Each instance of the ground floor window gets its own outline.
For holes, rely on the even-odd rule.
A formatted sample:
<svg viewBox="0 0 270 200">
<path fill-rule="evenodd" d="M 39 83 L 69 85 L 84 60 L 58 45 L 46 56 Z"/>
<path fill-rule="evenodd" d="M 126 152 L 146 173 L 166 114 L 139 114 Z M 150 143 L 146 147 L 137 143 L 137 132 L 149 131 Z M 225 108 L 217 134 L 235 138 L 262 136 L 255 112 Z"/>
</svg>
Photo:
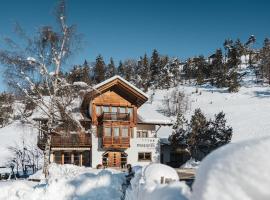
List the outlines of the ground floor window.
<svg viewBox="0 0 270 200">
<path fill-rule="evenodd" d="M 151 152 L 139 152 L 138 155 L 138 161 L 152 161 L 152 156 Z"/>
<path fill-rule="evenodd" d="M 62 162 L 62 156 L 61 152 L 57 151 L 59 152 L 55 152 L 54 155 L 54 162 L 58 164 L 61 164 Z"/>
<path fill-rule="evenodd" d="M 90 151 L 84 151 L 82 154 L 82 165 L 85 166 L 90 166 Z"/>
<path fill-rule="evenodd" d="M 90 166 L 91 164 L 90 151 L 88 150 L 84 151 L 55 151 L 54 154 L 54 162 L 58 164 L 72 164 L 80 166 L 82 165 L 85 166 Z"/>
</svg>

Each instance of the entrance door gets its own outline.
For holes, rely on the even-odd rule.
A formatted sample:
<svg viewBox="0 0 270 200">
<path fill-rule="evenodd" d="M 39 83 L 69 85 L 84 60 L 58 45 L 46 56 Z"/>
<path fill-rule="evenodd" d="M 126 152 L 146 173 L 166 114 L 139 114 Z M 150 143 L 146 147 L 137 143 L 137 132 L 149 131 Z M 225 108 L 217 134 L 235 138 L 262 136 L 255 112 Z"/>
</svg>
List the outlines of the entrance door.
<svg viewBox="0 0 270 200">
<path fill-rule="evenodd" d="M 108 152 L 108 167 L 121 167 L 121 152 Z"/>
</svg>

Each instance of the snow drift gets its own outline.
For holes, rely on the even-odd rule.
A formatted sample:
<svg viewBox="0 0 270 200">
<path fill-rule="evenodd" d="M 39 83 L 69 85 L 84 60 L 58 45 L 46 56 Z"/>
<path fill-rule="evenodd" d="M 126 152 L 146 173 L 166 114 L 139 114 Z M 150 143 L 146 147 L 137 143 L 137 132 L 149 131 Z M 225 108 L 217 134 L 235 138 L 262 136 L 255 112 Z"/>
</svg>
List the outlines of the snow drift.
<svg viewBox="0 0 270 200">
<path fill-rule="evenodd" d="M 36 199 L 45 200 L 67 200 L 80 199 L 115 200 L 119 200 L 123 194 L 122 189 L 122 185 L 124 181 L 124 174 L 120 172 L 113 170 L 100 170 L 88 168 L 73 166 L 75 165 L 61 165 L 52 164 L 49 169 L 50 175 L 47 183 L 36 183 L 28 181 L 14 181 L 0 182 L 0 200 L 12 199 L 13 200 L 38 200 Z"/>
<path fill-rule="evenodd" d="M 185 183 L 178 181 L 179 179 L 177 172 L 172 168 L 168 166 L 161 164 L 150 164 L 140 169 L 136 168 L 135 177 L 131 181 L 131 186 L 127 189 L 126 194 L 125 200 L 155 200 L 159 199 L 166 200 L 186 200 L 190 193 L 188 186 Z M 170 184 L 160 184 L 161 178 L 162 177 L 173 180 Z"/>
<path fill-rule="evenodd" d="M 191 200 L 210 200 L 214 199 L 225 200 L 237 200 L 241 199 L 252 200 L 270 200 L 270 162 L 268 152 L 270 152 L 270 137 L 263 137 L 261 138 L 227 145 L 213 152 L 202 161 L 196 173 L 196 179 L 193 188 L 193 192 L 191 196 Z"/>
</svg>

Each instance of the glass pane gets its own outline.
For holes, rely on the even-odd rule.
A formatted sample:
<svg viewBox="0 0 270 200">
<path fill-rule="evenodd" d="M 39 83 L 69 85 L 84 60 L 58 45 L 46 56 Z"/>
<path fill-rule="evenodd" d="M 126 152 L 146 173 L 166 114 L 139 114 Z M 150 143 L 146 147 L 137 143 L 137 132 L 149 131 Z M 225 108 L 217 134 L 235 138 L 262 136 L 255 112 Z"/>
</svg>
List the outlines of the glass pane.
<svg viewBox="0 0 270 200">
<path fill-rule="evenodd" d="M 138 153 L 138 160 L 144 160 L 144 153 Z"/>
<path fill-rule="evenodd" d="M 103 112 L 109 112 L 109 106 L 103 106 Z"/>
<path fill-rule="evenodd" d="M 133 115 L 133 108 L 128 108 L 128 112 L 132 118 Z"/>
<path fill-rule="evenodd" d="M 137 131 L 137 138 L 140 138 L 141 136 L 141 132 L 139 131 Z"/>
<path fill-rule="evenodd" d="M 96 114 L 99 115 L 101 114 L 101 106 L 96 106 Z"/>
<path fill-rule="evenodd" d="M 69 152 L 65 152 L 64 155 L 64 164 L 71 164 L 71 153 Z"/>
<path fill-rule="evenodd" d="M 111 111 L 114 113 L 118 112 L 117 111 L 117 107 L 111 107 Z"/>
<path fill-rule="evenodd" d="M 143 131 L 142 133 L 142 137 L 147 138 L 148 136 L 148 132 L 147 131 Z"/>
<path fill-rule="evenodd" d="M 63 153 L 59 152 L 55 152 L 54 155 L 54 162 L 58 164 L 61 164 L 62 160 L 62 156 L 60 155 Z"/>
<path fill-rule="evenodd" d="M 151 153 L 145 153 L 145 160 L 151 160 Z"/>
<path fill-rule="evenodd" d="M 119 127 L 115 127 L 113 128 L 114 130 L 114 137 L 119 137 L 120 135 L 120 131 Z"/>
<path fill-rule="evenodd" d="M 109 127 L 105 127 L 104 129 L 104 133 L 106 137 L 111 137 L 111 128 Z"/>
<path fill-rule="evenodd" d="M 126 113 L 125 108 L 126 107 L 120 107 L 120 110 L 119 108 L 120 113 Z"/>
<path fill-rule="evenodd" d="M 123 127 L 122 130 L 122 137 L 128 137 L 128 128 L 127 127 Z"/>
</svg>

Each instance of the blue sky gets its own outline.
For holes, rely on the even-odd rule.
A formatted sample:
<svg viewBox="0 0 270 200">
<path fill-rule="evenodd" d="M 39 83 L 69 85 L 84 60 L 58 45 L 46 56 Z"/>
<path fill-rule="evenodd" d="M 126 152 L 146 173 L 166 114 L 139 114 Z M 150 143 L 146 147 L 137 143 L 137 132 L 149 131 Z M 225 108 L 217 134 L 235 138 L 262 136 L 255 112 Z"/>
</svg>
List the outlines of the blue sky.
<svg viewBox="0 0 270 200">
<path fill-rule="evenodd" d="M 67 0 L 69 23 L 77 25 L 78 32 L 84 34 L 84 41 L 83 50 L 73 57 L 71 63 L 82 63 L 84 59 L 93 61 L 98 54 L 102 55 L 107 62 L 111 56 L 117 61 L 129 58 L 137 58 L 145 53 L 150 54 L 155 47 L 161 54 L 172 56 L 177 56 L 182 59 L 192 56 L 201 54 L 206 55 L 210 54 L 217 48 L 221 47 L 225 38 L 230 38 L 234 39 L 239 38 L 244 41 L 253 33 L 257 39 L 257 46 L 260 46 L 265 37 L 270 37 L 270 1 L 256 0 L 257 1 L 239 0 L 182 0 L 166 0 L 162 1 L 152 0 L 71 0 Z M 54 25 L 53 10 L 57 1 L 53 0 L 2 0 L 0 7 L 0 38 L 4 37 L 8 35 L 12 35 L 13 26 L 16 21 L 20 23 L 29 34 L 34 33 L 40 26 L 49 24 Z M 4 86 L 0 86 L 0 90 L 3 90 Z"/>
</svg>

